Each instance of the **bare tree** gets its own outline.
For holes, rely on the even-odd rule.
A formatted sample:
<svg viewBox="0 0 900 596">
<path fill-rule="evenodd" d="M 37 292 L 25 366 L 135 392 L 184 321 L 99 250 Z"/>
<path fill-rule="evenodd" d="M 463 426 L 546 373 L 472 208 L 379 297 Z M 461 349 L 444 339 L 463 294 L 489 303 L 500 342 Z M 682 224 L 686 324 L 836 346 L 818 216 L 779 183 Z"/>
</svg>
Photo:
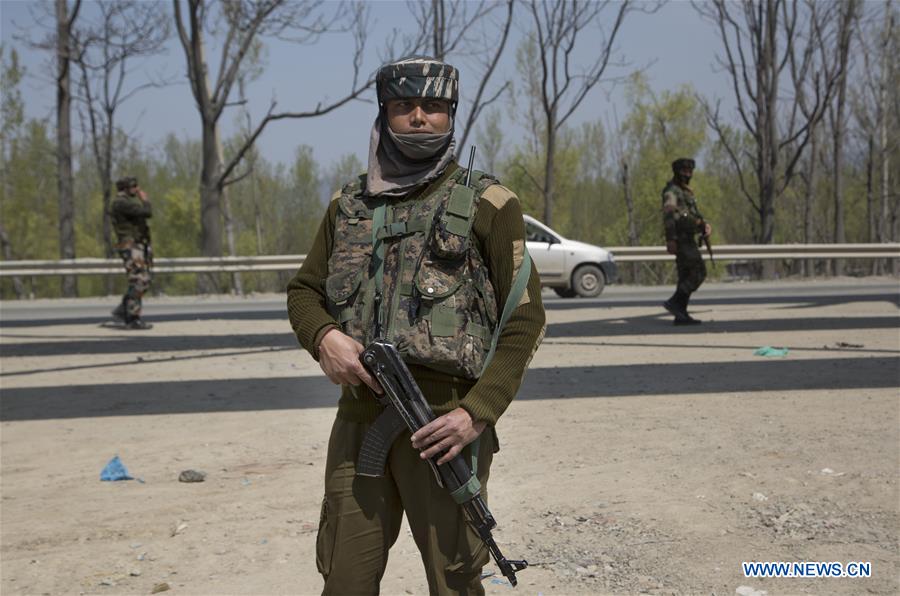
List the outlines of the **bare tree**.
<svg viewBox="0 0 900 596">
<path fill-rule="evenodd" d="M 75 259 L 74 203 L 71 136 L 71 94 L 70 67 L 72 51 L 71 34 L 81 6 L 81 0 L 75 0 L 70 14 L 67 0 L 55 0 L 56 18 L 56 58 L 57 62 L 56 77 L 57 113 L 57 180 L 59 215 L 59 238 L 60 258 Z M 77 287 L 76 276 L 65 274 L 62 278 L 62 296 L 73 297 L 77 295 Z"/>
<path fill-rule="evenodd" d="M 176 29 L 186 57 L 188 78 L 201 121 L 203 154 L 200 187 L 201 217 L 201 250 L 205 256 L 221 256 L 222 250 L 223 191 L 227 186 L 243 178 L 248 172 L 236 174 L 236 169 L 267 125 L 272 121 L 289 118 L 308 118 L 326 114 L 359 97 L 374 83 L 372 78 L 360 80 L 360 72 L 366 37 L 366 7 L 359 3 L 351 5 L 350 25 L 355 41 L 350 89 L 343 97 L 328 103 L 319 103 L 311 110 L 300 112 L 275 112 L 276 102 L 272 100 L 266 114 L 248 134 L 227 162 L 222 158 L 219 125 L 220 117 L 226 107 L 244 60 L 254 43 L 264 36 L 291 37 L 293 41 L 308 42 L 332 28 L 339 17 L 346 16 L 343 10 L 329 20 L 321 11 L 323 2 L 289 2 L 285 0 L 245 0 L 221 4 L 221 11 L 213 15 L 214 10 L 203 0 L 186 0 L 184 11 L 181 0 L 173 0 Z M 224 37 L 216 77 L 211 81 L 205 41 L 206 27 L 215 17 L 222 26 Z M 201 276 L 199 280 L 200 290 L 204 292 L 219 291 L 215 276 Z"/>
<path fill-rule="evenodd" d="M 846 89 L 847 65 L 854 14 L 859 3 L 855 0 L 846 2 L 805 0 L 811 24 L 808 31 L 812 42 L 805 44 L 802 51 L 791 52 L 788 57 L 796 105 L 805 120 L 810 122 L 808 138 L 807 158 L 798 162 L 798 174 L 804 185 L 802 236 L 805 243 L 813 242 L 814 198 L 818 172 L 817 167 L 819 156 L 819 132 L 825 111 L 831 105 L 818 100 L 822 93 L 821 86 L 823 81 L 835 80 L 838 88 L 837 103 L 843 104 L 844 96 L 841 91 L 841 85 Z M 832 152 L 832 160 L 838 160 L 843 154 L 843 133 L 837 134 L 832 128 L 835 147 Z M 812 264 L 811 260 L 802 260 L 801 270 L 805 276 L 811 273 Z M 836 229 L 840 220 L 841 237 L 843 237 L 843 218 L 836 205 Z M 833 199 L 842 205 L 842 200 L 836 198 L 839 194 L 836 190 Z M 841 179 L 839 174 L 833 174 L 839 187 Z M 820 76 L 809 76 L 816 72 Z M 832 162 L 835 167 L 840 165 L 836 162 Z"/>
<path fill-rule="evenodd" d="M 613 56 L 615 40 L 627 14 L 633 7 L 629 0 L 614 3 L 609 0 L 597 2 L 580 2 L 576 0 L 557 0 L 541 2 L 531 0 L 530 9 L 534 28 L 530 34 L 535 44 L 539 61 L 537 68 L 537 93 L 541 111 L 541 131 L 543 135 L 543 181 L 530 174 L 530 179 L 539 187 L 543 200 L 543 220 L 548 225 L 552 225 L 555 183 L 554 174 L 557 138 L 559 131 L 580 105 L 587 95 L 601 80 Z M 581 34 L 590 35 L 589 42 L 599 48 L 595 60 L 584 70 L 573 63 L 575 50 Z M 609 23 L 607 31 L 601 22 Z M 596 32 L 588 29 L 596 25 Z M 607 19 L 608 12 L 613 14 Z"/>
<path fill-rule="evenodd" d="M 896 226 L 899 197 L 892 190 L 891 154 L 897 150 L 898 136 L 889 134 L 888 130 L 896 130 L 900 120 L 900 94 L 897 89 L 900 73 L 895 56 L 898 49 L 897 15 L 892 1 L 884 3 L 883 13 L 880 6 L 858 12 L 859 45 L 863 61 L 858 84 L 853 85 L 851 93 L 855 116 L 867 153 L 867 186 L 870 241 L 881 242 L 896 241 Z M 878 274 L 883 273 L 883 261 L 874 261 L 873 272 Z M 876 184 L 880 187 L 877 203 L 875 198 Z M 894 259 L 889 262 L 894 269 L 898 260 Z M 878 161 L 878 175 L 873 171 Z"/>
<path fill-rule="evenodd" d="M 114 256 L 109 208 L 111 199 L 116 135 L 116 112 L 121 105 L 143 89 L 156 86 L 163 82 L 147 81 L 129 87 L 126 83 L 132 61 L 159 53 L 169 36 L 170 27 L 169 17 L 160 11 L 158 4 L 133 0 L 103 1 L 97 4 L 99 15 L 96 22 L 79 26 L 73 32 L 73 61 L 80 71 L 78 99 L 83 103 L 82 122 L 85 127 L 84 138 L 88 140 L 92 151 L 103 201 L 103 240 L 107 258 Z"/>
<path fill-rule="evenodd" d="M 833 242 L 838 243 L 846 242 L 844 214 L 843 172 L 844 142 L 847 125 L 846 121 L 847 69 L 850 52 L 850 43 L 855 17 L 859 4 L 859 0 L 847 0 L 839 3 L 837 32 L 834 39 L 828 46 L 833 47 L 836 77 L 834 100 L 828 104 L 828 113 L 832 136 L 832 160 L 831 165 L 832 173 L 832 193 L 834 208 L 834 231 Z M 833 275 L 843 275 L 843 261 L 836 258 L 833 262 Z M 825 35 L 818 35 L 820 45 L 826 45 Z M 823 47 L 823 54 L 827 55 L 827 49 Z"/>
<path fill-rule="evenodd" d="M 813 52 L 818 41 L 813 20 L 808 6 L 799 4 L 797 0 L 768 0 L 732 2 L 725 0 L 713 0 L 694 4 L 697 11 L 716 25 L 724 48 L 724 56 L 718 56 L 718 62 L 729 75 L 741 123 L 752 139 L 755 152 L 748 156 L 756 183 L 755 190 L 749 184 L 750 175 L 720 115 L 720 101 L 712 105 L 704 100 L 708 122 L 719 138 L 738 174 L 740 189 L 759 216 L 758 243 L 768 244 L 774 241 L 775 205 L 795 174 L 795 168 L 809 141 L 814 125 L 822 118 L 824 110 L 834 91 L 840 72 L 823 73 L 811 67 Z M 801 111 L 796 90 L 798 85 L 811 85 L 811 96 L 806 111 Z M 785 81 L 784 72 L 788 65 L 805 65 L 798 72 L 798 79 Z M 763 275 L 770 278 L 774 273 L 774 262 L 764 261 Z M 794 88 L 785 90 L 781 83 L 792 83 Z"/>
<path fill-rule="evenodd" d="M 480 75 L 474 78 L 479 81 L 472 101 L 467 107 L 465 123 L 461 127 L 463 132 L 456 151 L 462 152 L 478 118 L 484 109 L 499 99 L 511 84 L 507 80 L 488 96 L 488 87 L 497 65 L 505 49 L 513 21 L 515 0 L 506 0 L 502 2 L 469 2 L 458 0 L 430 0 L 430 2 L 407 2 L 416 21 L 417 31 L 423 32 L 420 38 L 411 40 L 410 46 L 426 46 L 432 57 L 442 61 L 452 54 L 464 58 L 473 56 L 481 61 Z M 489 22 L 494 11 L 504 8 L 501 22 Z M 475 34 L 480 31 L 481 35 L 479 40 Z"/>
</svg>

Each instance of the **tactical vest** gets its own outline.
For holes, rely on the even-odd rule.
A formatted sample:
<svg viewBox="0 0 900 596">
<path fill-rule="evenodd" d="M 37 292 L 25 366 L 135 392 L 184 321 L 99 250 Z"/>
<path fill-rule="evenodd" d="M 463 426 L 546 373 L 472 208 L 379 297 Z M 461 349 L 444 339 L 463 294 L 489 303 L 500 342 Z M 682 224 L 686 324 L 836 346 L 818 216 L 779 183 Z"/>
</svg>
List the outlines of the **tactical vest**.
<svg viewBox="0 0 900 596">
<path fill-rule="evenodd" d="M 119 192 L 112 200 L 109 211 L 111 218 L 112 226 L 116 234 L 119 246 L 125 246 L 135 242 L 150 243 L 150 232 L 146 217 L 126 214 L 120 207 L 121 205 L 136 201 L 141 201 L 137 198 L 132 198 Z"/>
<path fill-rule="evenodd" d="M 665 188 L 663 192 L 663 198 L 668 191 L 674 192 L 677 199 L 677 211 L 678 217 L 675 222 L 676 234 L 679 236 L 692 236 L 700 231 L 697 221 L 704 218 L 699 211 L 693 193 L 670 181 Z"/>
<path fill-rule="evenodd" d="M 414 199 L 381 198 L 364 196 L 365 177 L 344 187 L 338 200 L 333 243 L 325 286 L 328 308 L 345 333 L 365 346 L 375 338 L 375 310 L 379 308 L 383 339 L 393 342 L 406 362 L 425 366 L 451 375 L 476 380 L 480 375 L 497 321 L 496 297 L 487 268 L 470 234 L 479 198 L 486 188 L 498 181 L 480 172 L 472 171 L 472 189 L 464 185 L 465 170 L 460 168 L 445 180 Z M 382 270 L 383 288 L 377 281 Z"/>
</svg>

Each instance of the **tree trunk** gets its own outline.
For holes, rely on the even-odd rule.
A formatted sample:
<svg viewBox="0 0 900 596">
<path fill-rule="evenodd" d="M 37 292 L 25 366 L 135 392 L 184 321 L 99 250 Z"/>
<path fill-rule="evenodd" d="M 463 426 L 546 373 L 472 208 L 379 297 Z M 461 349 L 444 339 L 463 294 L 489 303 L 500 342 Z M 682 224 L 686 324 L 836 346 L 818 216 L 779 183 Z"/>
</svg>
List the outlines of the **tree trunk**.
<svg viewBox="0 0 900 596">
<path fill-rule="evenodd" d="M 761 137 L 758 152 L 759 159 L 757 167 L 758 185 L 760 190 L 759 211 L 760 217 L 759 244 L 772 244 L 774 237 L 776 186 L 776 178 L 778 170 L 777 95 L 778 87 L 778 68 L 775 60 L 777 39 L 777 12 L 773 0 L 767 0 L 764 16 L 760 25 L 765 31 L 761 31 L 761 45 L 756 75 L 757 79 L 757 129 Z M 775 262 L 767 259 L 762 262 L 762 275 L 764 279 L 773 279 L 775 272 Z"/>
<path fill-rule="evenodd" d="M 817 140 L 818 136 L 815 130 L 813 130 L 810 137 L 808 178 L 804 200 L 804 210 L 803 239 L 804 243 L 808 244 L 812 242 L 813 232 L 813 205 L 816 177 L 817 153 Z M 810 259 L 804 259 L 802 262 L 802 272 L 803 276 L 808 277 L 814 274 L 814 262 Z"/>
<path fill-rule="evenodd" d="M 224 222 L 226 240 L 230 256 L 237 256 L 236 250 L 234 230 L 234 223 L 231 211 L 228 192 L 226 188 L 222 188 L 221 194 L 222 200 L 222 207 Z M 238 271 L 231 274 L 232 282 L 232 293 L 239 295 L 243 294 L 241 275 Z M 223 153 L 220 138 L 217 137 L 217 152 L 220 170 L 221 170 L 223 161 Z"/>
<path fill-rule="evenodd" d="M 629 246 L 635 247 L 639 245 L 639 241 L 634 214 L 634 204 L 631 191 L 628 164 L 623 158 L 622 163 L 622 177 L 623 195 L 626 207 L 627 220 L 628 226 L 628 236 Z M 632 283 L 638 283 L 639 271 L 639 264 L 633 261 L 630 266 L 632 278 Z"/>
<path fill-rule="evenodd" d="M 543 189 L 544 209 L 544 222 L 548 227 L 552 227 L 552 216 L 553 212 L 555 176 L 554 175 L 555 162 L 556 128 L 555 118 L 551 117 L 548 121 L 546 154 L 545 167 L 545 173 Z"/>
<path fill-rule="evenodd" d="M 867 243 L 875 243 L 877 236 L 877 222 L 875 212 L 874 181 L 874 139 L 870 132 L 867 141 L 866 166 L 866 205 L 867 227 Z M 873 275 L 881 275 L 881 261 L 873 258 L 870 273 Z"/>
<path fill-rule="evenodd" d="M 74 259 L 76 255 L 75 248 L 73 180 L 72 167 L 71 131 L 70 117 L 71 109 L 70 76 L 69 70 L 70 28 L 67 0 L 56 0 L 57 34 L 57 167 L 59 250 L 60 259 Z M 63 275 L 61 289 L 63 297 L 73 297 L 77 295 L 76 277 L 72 275 Z"/>
<path fill-rule="evenodd" d="M 257 251 L 257 255 L 263 255 L 262 224 L 262 218 L 259 203 L 256 194 L 255 184 L 256 186 L 255 176 L 251 176 L 251 189 L 254 208 L 255 227 Z"/>
<path fill-rule="evenodd" d="M 219 183 L 221 165 L 218 154 L 218 129 L 214 122 L 203 121 L 203 128 L 201 178 L 200 182 L 201 232 L 201 252 L 203 256 L 212 257 L 222 256 L 222 212 L 221 208 L 222 188 Z M 217 275 L 213 273 L 198 275 L 198 289 L 202 294 L 218 293 L 220 288 Z"/>
<path fill-rule="evenodd" d="M 834 226 L 834 243 L 839 244 L 845 242 L 845 236 L 842 187 L 843 183 L 843 177 L 840 169 L 842 160 L 840 156 L 842 152 L 840 148 L 841 144 L 836 133 L 833 148 L 833 170 L 832 174 L 833 196 L 835 217 Z M 842 259 L 833 259 L 833 275 L 840 276 L 844 274 L 844 263 Z"/>
<path fill-rule="evenodd" d="M 0 245 L 2 245 L 3 260 L 10 261 L 14 260 L 14 257 L 10 240 L 3 224 L 0 221 Z M 13 286 L 17 299 L 23 299 L 26 295 L 23 283 L 19 276 L 13 276 L 12 279 Z"/>
<path fill-rule="evenodd" d="M 889 224 L 890 211 L 889 206 L 890 161 L 890 153 L 888 145 L 888 99 L 887 88 L 890 69 L 890 39 L 889 35 L 891 27 L 887 26 L 885 30 L 881 54 L 882 60 L 878 104 L 881 162 L 881 216 L 879 224 L 879 242 L 887 242 L 895 238 L 894 227 L 893 223 Z M 889 3 L 885 3 L 885 22 L 892 25 L 891 7 Z M 896 275 L 898 271 L 898 259 L 890 259 L 890 266 L 892 274 Z"/>
</svg>

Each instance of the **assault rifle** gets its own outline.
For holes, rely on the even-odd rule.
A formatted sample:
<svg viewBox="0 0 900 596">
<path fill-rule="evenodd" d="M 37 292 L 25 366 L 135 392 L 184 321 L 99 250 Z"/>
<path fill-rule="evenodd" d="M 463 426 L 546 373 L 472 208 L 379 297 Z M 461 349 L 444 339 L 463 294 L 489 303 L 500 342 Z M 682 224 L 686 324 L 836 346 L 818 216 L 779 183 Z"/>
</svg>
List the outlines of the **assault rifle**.
<svg viewBox="0 0 900 596">
<path fill-rule="evenodd" d="M 394 345 L 376 338 L 361 354 L 360 359 L 368 371 L 377 379 L 384 391 L 383 395 L 376 395 L 376 399 L 383 405 L 387 406 L 364 437 L 357 461 L 357 476 L 384 477 L 385 464 L 391 445 L 405 428 L 413 434 L 436 417 Z M 465 458 L 460 454 L 445 464 L 436 463 L 445 453 L 441 453 L 427 460 L 439 485 L 447 489 L 464 510 L 468 522 L 488 548 L 500 570 L 513 587 L 517 585 L 516 572 L 526 568 L 529 564 L 524 560 L 509 560 L 504 557 L 492 536 L 491 531 L 497 525 L 480 493 L 480 485 Z"/>
<path fill-rule="evenodd" d="M 709 236 L 705 234 L 705 228 L 706 224 L 705 220 L 701 219 L 699 225 L 703 231 L 701 233 L 697 244 L 698 248 L 702 248 L 705 245 L 712 265 L 715 266 L 715 264 L 713 252 L 709 238 Z"/>
</svg>

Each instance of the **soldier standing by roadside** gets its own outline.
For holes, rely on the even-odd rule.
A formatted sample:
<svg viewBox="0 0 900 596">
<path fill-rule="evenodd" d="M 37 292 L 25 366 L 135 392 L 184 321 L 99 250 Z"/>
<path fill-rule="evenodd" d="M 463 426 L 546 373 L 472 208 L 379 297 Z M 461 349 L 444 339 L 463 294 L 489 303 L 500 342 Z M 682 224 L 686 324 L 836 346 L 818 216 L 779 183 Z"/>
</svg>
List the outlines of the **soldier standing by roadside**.
<svg viewBox="0 0 900 596">
<path fill-rule="evenodd" d="M 673 177 L 662 190 L 662 206 L 667 252 L 676 255 L 676 263 L 678 280 L 675 292 L 663 305 L 674 317 L 674 325 L 693 325 L 702 323 L 688 314 L 687 309 L 691 294 L 699 288 L 706 276 L 706 269 L 697 241 L 697 234 L 708 238 L 711 233 L 711 226 L 706 223 L 697 206 L 693 192 L 689 185 L 696 162 L 690 158 L 679 158 L 672 163 Z"/>
<path fill-rule="evenodd" d="M 447 491 L 439 487 L 426 459 L 444 453 L 441 464 L 461 453 L 477 462 L 476 473 L 484 491 L 494 451 L 499 449 L 494 426 L 517 392 L 525 370 L 543 334 L 545 320 L 538 276 L 533 266 L 518 298 L 513 283 L 526 256 L 524 222 L 518 197 L 490 175 L 472 171 L 470 192 L 459 192 L 468 172 L 454 161 L 453 123 L 458 97 L 458 70 L 431 58 L 412 58 L 383 66 L 376 75 L 379 112 L 370 136 L 368 173 L 335 193 L 304 264 L 288 286 L 288 311 L 295 334 L 332 382 L 343 385 L 328 448 L 323 502 L 316 549 L 318 569 L 325 581 L 323 594 L 377 594 L 391 546 L 398 536 L 404 512 L 422 557 L 431 594 L 484 594 L 480 572 L 490 557 L 487 549 L 466 522 L 462 511 Z M 395 344 L 437 417 L 413 436 L 404 431 L 390 449 L 385 477 L 356 477 L 356 459 L 363 437 L 382 409 L 372 395 L 382 390 L 358 360 L 364 346 L 372 340 L 377 316 L 385 339 Z M 482 370 L 502 310 L 509 296 L 512 314 L 500 332 L 493 360 Z"/>
<path fill-rule="evenodd" d="M 114 317 L 125 324 L 126 329 L 141 330 L 153 327 L 141 319 L 143 294 L 149 289 L 151 282 L 150 266 L 152 259 L 150 240 L 150 233 L 147 221 L 153 214 L 150 201 L 145 192 L 139 188 L 137 179 L 133 177 L 117 179 L 116 186 L 118 191 L 110 206 L 110 213 L 118 241 L 116 248 L 123 260 L 128 278 L 128 287 L 119 306 L 111 312 Z"/>
</svg>

